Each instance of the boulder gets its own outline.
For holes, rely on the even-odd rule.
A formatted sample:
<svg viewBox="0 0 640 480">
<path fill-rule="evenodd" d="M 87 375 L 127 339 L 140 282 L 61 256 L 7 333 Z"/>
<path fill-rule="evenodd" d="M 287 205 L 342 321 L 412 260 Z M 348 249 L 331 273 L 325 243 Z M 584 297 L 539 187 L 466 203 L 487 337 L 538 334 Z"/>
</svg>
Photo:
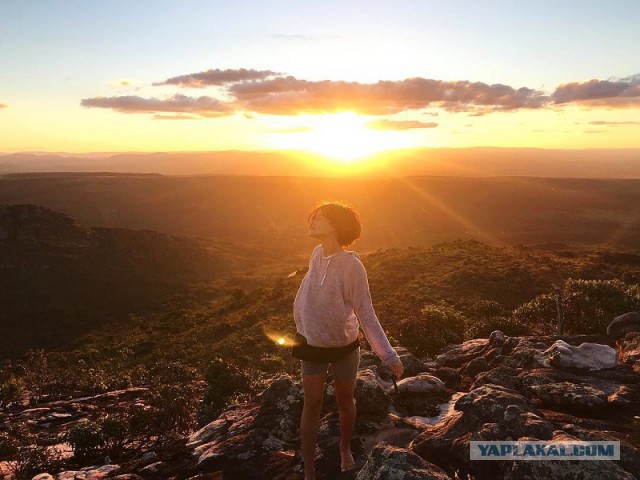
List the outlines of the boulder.
<svg viewBox="0 0 640 480">
<path fill-rule="evenodd" d="M 446 388 L 444 383 L 438 378 L 432 375 L 425 373 L 397 381 L 398 393 L 405 394 L 422 395 L 436 393 L 446 393 Z"/>
<path fill-rule="evenodd" d="M 393 479 L 414 480 L 451 480 L 451 477 L 441 468 L 425 460 L 415 453 L 409 450 L 394 446 L 384 441 L 378 443 L 369 454 L 365 463 L 356 476 L 356 480 L 389 480 Z"/>
<path fill-rule="evenodd" d="M 491 333 L 489 337 L 489 343 L 491 347 L 502 347 L 504 344 L 506 339 L 504 334 L 501 330 L 496 330 L 492 332 Z"/>
<path fill-rule="evenodd" d="M 562 340 L 557 340 L 548 349 L 543 352 L 545 357 L 550 365 L 556 368 L 565 368 L 587 370 L 598 370 L 615 368 L 617 364 L 617 354 L 615 349 L 607 345 L 585 342 L 576 347 L 567 343 Z"/>
<path fill-rule="evenodd" d="M 443 348 L 440 354 L 436 356 L 436 361 L 440 366 L 455 367 L 459 367 L 463 364 L 483 354 L 489 345 L 489 339 L 474 339 L 466 341 L 461 344 L 448 345 Z"/>
<path fill-rule="evenodd" d="M 607 334 L 615 338 L 618 338 L 623 336 L 630 332 L 640 332 L 640 312 L 633 311 L 618 316 L 607 326 Z"/>
</svg>

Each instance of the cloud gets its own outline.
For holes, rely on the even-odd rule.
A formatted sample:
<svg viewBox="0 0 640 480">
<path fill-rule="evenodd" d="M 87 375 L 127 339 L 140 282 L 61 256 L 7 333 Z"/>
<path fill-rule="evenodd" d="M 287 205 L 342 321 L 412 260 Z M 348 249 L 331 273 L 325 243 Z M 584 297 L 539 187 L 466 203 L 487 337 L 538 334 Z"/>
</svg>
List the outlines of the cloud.
<svg viewBox="0 0 640 480">
<path fill-rule="evenodd" d="M 612 125 L 610 126 L 617 125 L 640 125 L 640 121 L 592 121 L 588 124 L 595 125 Z"/>
<path fill-rule="evenodd" d="M 94 97 L 81 100 L 81 105 L 87 107 L 107 108 L 124 113 L 146 113 L 167 112 L 196 114 L 205 117 L 217 117 L 235 114 L 235 111 L 231 104 L 219 100 L 208 96 L 193 97 L 177 94 L 165 99 L 151 98 L 144 98 L 137 96 Z"/>
<path fill-rule="evenodd" d="M 7 106 L 9 105 L 5 104 L 0 103 L 0 109 L 3 109 L 9 107 Z"/>
<path fill-rule="evenodd" d="M 418 110 L 424 111 L 436 109 L 473 116 L 481 116 L 496 112 L 511 112 L 523 109 L 543 109 L 556 110 L 572 104 L 613 108 L 640 107 L 640 74 L 619 79 L 593 80 L 560 84 L 550 95 L 541 90 L 524 87 L 517 88 L 499 83 L 490 84 L 465 80 L 449 81 L 413 77 L 402 80 L 381 80 L 374 83 L 363 83 L 354 81 L 332 80 L 310 81 L 272 71 L 240 68 L 223 70 L 215 69 L 173 77 L 152 85 L 175 85 L 187 88 L 203 88 L 207 86 L 223 86 L 222 99 L 210 96 L 191 97 L 181 94 L 162 99 L 133 96 L 99 97 L 83 99 L 80 103 L 85 106 L 107 108 L 126 113 L 182 113 L 206 117 L 230 115 L 237 112 L 251 119 L 257 114 L 280 115 L 319 114 L 349 111 L 364 115 L 383 116 Z M 395 124 L 389 120 L 371 124 L 373 128 L 394 129 L 433 128 L 427 124 Z"/>
<path fill-rule="evenodd" d="M 571 82 L 559 85 L 550 97 L 555 104 L 570 103 L 576 103 L 593 106 L 602 106 L 615 108 L 634 107 L 640 106 L 640 73 L 626 78 L 614 81 L 610 80 L 600 80 L 594 79 L 583 82 Z"/>
<path fill-rule="evenodd" d="M 189 88 L 203 88 L 209 86 L 218 86 L 236 82 L 261 80 L 272 76 L 281 75 L 281 73 L 268 70 L 260 71 L 252 69 L 240 68 L 242 69 L 228 69 L 224 70 L 218 69 L 211 69 L 201 72 L 194 73 L 173 77 L 163 81 L 153 83 L 154 86 L 163 85 L 177 85 Z"/>
<path fill-rule="evenodd" d="M 443 81 L 416 77 L 398 81 L 381 81 L 371 84 L 352 82 L 327 80 L 321 81 L 309 81 L 289 76 L 256 82 L 233 84 L 227 89 L 245 109 L 259 113 L 279 115 L 294 115 L 300 113 L 333 113 L 341 111 L 352 111 L 367 115 L 383 115 L 436 106 L 452 112 L 465 111 L 478 111 L 483 112 L 512 110 L 522 108 L 541 108 L 549 98 L 540 92 L 524 87 L 517 89 L 501 84 L 490 85 L 480 82 L 456 81 Z"/>
<path fill-rule="evenodd" d="M 366 124 L 368 128 L 380 130 L 403 130 L 421 128 L 433 128 L 439 125 L 438 123 L 432 122 L 410 121 L 401 121 L 395 120 L 381 119 L 371 121 Z"/>
</svg>

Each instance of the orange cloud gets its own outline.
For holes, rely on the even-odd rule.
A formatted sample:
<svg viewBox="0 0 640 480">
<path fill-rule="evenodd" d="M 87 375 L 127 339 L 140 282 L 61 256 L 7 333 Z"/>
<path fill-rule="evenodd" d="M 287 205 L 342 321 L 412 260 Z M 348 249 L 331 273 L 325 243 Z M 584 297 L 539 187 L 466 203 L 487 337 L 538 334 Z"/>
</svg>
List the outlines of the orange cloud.
<svg viewBox="0 0 640 480">
<path fill-rule="evenodd" d="M 216 69 L 210 69 L 206 71 L 173 77 L 163 81 L 153 83 L 154 86 L 163 85 L 177 85 L 190 88 L 203 88 L 209 86 L 217 86 L 235 82 L 240 82 L 250 80 L 260 80 L 271 76 L 280 75 L 280 73 L 268 70 L 262 71 L 240 68 L 242 69 L 228 69 L 224 70 Z"/>
<path fill-rule="evenodd" d="M 1 104 L 0 102 L 0 109 L 7 108 L 8 105 L 4 104 Z"/>
<path fill-rule="evenodd" d="M 640 107 L 640 74 L 617 80 L 593 80 L 560 84 L 550 96 L 542 91 L 525 87 L 515 88 L 507 85 L 465 81 L 445 81 L 415 77 L 394 81 L 381 80 L 375 83 L 365 83 L 334 80 L 310 81 L 290 76 L 271 77 L 281 74 L 270 70 L 236 69 L 210 69 L 202 72 L 174 77 L 152 85 L 177 85 L 190 88 L 203 88 L 207 86 L 224 86 L 226 95 L 231 101 L 223 100 L 208 96 L 194 97 L 179 94 L 163 99 L 130 96 L 86 98 L 81 101 L 82 106 L 107 108 L 126 113 L 160 113 L 164 112 L 183 113 L 205 117 L 216 117 L 240 112 L 250 117 L 256 114 L 289 115 L 333 113 L 351 111 L 359 114 L 384 116 L 418 109 L 437 108 L 450 112 L 463 112 L 470 116 L 481 116 L 494 112 L 506 112 L 524 109 L 561 108 L 566 104 L 582 104 L 615 108 Z M 373 124 L 372 128 L 395 129 L 418 128 L 434 128 L 428 124 L 384 123 Z M 163 119 L 183 119 L 183 117 L 162 116 Z"/>
<path fill-rule="evenodd" d="M 636 107 L 640 106 L 640 74 L 616 81 L 592 79 L 584 82 L 571 82 L 563 84 L 557 87 L 551 97 L 554 103 L 558 104 L 567 103 L 576 103 L 593 106 L 606 106 L 614 108 Z"/>
<path fill-rule="evenodd" d="M 379 130 L 401 130 L 421 128 L 433 128 L 439 125 L 438 123 L 432 122 L 410 121 L 403 121 L 383 119 L 367 122 L 366 127 Z"/>
<path fill-rule="evenodd" d="M 523 108 L 540 108 L 548 99 L 541 93 L 525 87 L 515 89 L 507 85 L 497 84 L 490 85 L 480 82 L 434 80 L 417 77 L 399 81 L 379 81 L 373 84 L 341 81 L 309 81 L 287 76 L 259 82 L 240 83 L 231 85 L 228 90 L 245 109 L 259 113 L 282 115 L 294 115 L 300 113 L 333 113 L 341 111 L 351 111 L 368 115 L 384 115 L 433 106 L 437 106 L 449 111 L 499 111 Z"/>
<path fill-rule="evenodd" d="M 122 113 L 148 113 L 163 112 L 190 113 L 199 115 L 205 117 L 217 117 L 235 114 L 234 108 L 228 103 L 207 96 L 203 96 L 195 98 L 179 94 L 164 99 L 150 98 L 144 98 L 137 96 L 94 97 L 81 100 L 81 105 L 87 107 L 92 107 L 109 108 Z"/>
</svg>

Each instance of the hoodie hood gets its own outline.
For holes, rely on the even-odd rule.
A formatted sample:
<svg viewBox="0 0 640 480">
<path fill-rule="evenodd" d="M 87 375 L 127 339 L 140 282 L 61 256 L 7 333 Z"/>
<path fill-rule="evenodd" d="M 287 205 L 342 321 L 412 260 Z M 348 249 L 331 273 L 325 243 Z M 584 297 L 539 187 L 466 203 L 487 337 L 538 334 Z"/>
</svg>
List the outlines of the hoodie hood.
<svg viewBox="0 0 640 480">
<path fill-rule="evenodd" d="M 357 252 L 350 250 L 339 251 L 327 256 L 323 254 L 322 243 L 314 248 L 314 258 L 316 266 L 319 267 L 322 274 L 320 285 L 323 285 L 329 268 L 330 264 L 336 264 L 348 261 L 354 256 L 359 258 Z"/>
</svg>

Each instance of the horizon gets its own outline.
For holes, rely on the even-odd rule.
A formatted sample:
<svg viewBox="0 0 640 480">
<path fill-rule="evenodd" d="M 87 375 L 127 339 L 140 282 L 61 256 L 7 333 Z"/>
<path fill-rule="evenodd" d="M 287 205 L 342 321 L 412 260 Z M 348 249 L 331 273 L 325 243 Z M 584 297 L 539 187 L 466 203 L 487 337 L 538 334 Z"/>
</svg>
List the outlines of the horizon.
<svg viewBox="0 0 640 480">
<path fill-rule="evenodd" d="M 6 48 L 0 54 L 4 67 L 0 75 L 0 152 L 117 153 L 255 151 L 303 151 L 332 158 L 347 165 L 390 150 L 430 148 L 464 148 L 617 149 L 640 148 L 640 66 L 632 61 L 640 56 L 637 28 L 640 6 L 619 0 L 604 11 L 596 1 L 554 3 L 547 1 L 518 6 L 498 0 L 449 4 L 409 0 L 395 3 L 392 9 L 384 2 L 324 3 L 283 1 L 275 5 L 252 1 L 239 5 L 199 1 L 187 4 L 141 1 L 133 5 L 120 0 L 104 5 L 61 0 L 38 4 L 9 0 L 0 4 Z"/>
</svg>

